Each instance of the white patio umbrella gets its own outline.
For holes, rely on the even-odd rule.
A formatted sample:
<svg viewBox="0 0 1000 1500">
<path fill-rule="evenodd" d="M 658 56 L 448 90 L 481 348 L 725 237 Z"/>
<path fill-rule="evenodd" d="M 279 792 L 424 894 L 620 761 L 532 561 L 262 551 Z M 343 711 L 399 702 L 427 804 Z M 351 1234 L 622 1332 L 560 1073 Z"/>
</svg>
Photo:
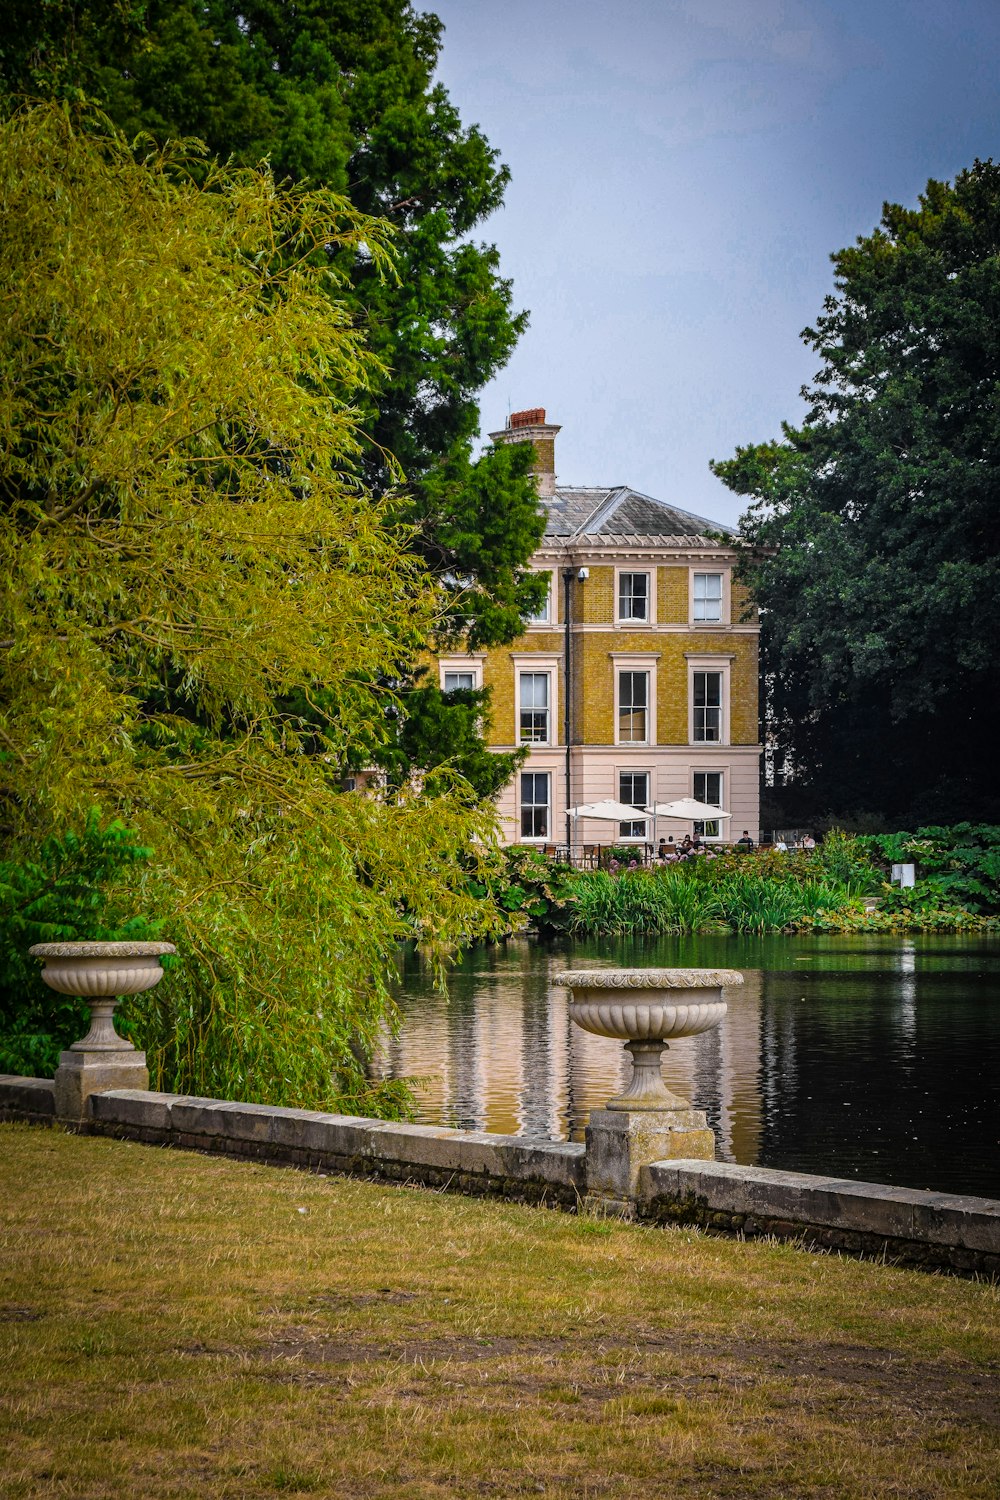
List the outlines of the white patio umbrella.
<svg viewBox="0 0 1000 1500">
<path fill-rule="evenodd" d="M 657 804 L 648 810 L 653 816 L 671 818 L 682 821 L 704 821 L 725 820 L 731 818 L 732 814 L 719 808 L 690 797 L 685 797 L 666 803 Z"/>
<path fill-rule="evenodd" d="M 607 799 L 596 803 L 583 805 L 569 809 L 570 816 L 576 818 L 590 818 L 616 822 L 646 819 L 649 815 L 647 809 Z"/>
<path fill-rule="evenodd" d="M 569 815 L 574 818 L 591 818 L 619 823 L 625 821 L 646 820 L 649 815 L 645 809 L 609 799 L 595 803 L 582 805 L 569 809 Z"/>
</svg>

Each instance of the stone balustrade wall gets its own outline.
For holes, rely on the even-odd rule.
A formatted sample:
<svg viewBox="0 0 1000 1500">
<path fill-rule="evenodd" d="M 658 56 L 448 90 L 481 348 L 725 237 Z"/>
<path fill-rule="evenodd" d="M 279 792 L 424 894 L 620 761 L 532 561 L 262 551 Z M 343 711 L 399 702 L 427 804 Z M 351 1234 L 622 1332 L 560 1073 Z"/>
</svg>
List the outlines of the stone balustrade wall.
<svg viewBox="0 0 1000 1500">
<path fill-rule="evenodd" d="M 351 1117 L 309 1111 L 128 1090 L 111 1090 L 91 1096 L 85 1132 L 157 1145 L 210 1152 L 314 1170 L 349 1174 L 573 1210 L 587 1202 L 587 1154 L 585 1146 Z M 878 1256 L 906 1264 L 1000 1277 L 1000 1201 L 921 1191 L 716 1162 L 672 1160 L 642 1167 L 633 1215 L 647 1223 L 691 1223 L 713 1232 L 798 1240 L 812 1246 Z M 0 1077 L 0 1119 L 54 1124 L 53 1083 L 48 1080 Z"/>
</svg>

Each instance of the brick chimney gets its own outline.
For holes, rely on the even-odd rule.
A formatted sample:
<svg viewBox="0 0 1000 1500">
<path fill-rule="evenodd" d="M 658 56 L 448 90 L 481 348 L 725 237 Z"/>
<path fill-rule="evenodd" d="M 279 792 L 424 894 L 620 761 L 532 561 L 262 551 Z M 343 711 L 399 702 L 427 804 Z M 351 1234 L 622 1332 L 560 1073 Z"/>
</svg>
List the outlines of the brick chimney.
<svg viewBox="0 0 1000 1500">
<path fill-rule="evenodd" d="M 531 471 L 535 477 L 539 496 L 545 498 L 554 495 L 556 478 L 554 454 L 555 437 L 561 429 L 559 425 L 546 423 L 546 414 L 544 408 L 533 408 L 510 414 L 505 429 L 488 434 L 494 443 L 532 443 L 535 456 Z"/>
</svg>

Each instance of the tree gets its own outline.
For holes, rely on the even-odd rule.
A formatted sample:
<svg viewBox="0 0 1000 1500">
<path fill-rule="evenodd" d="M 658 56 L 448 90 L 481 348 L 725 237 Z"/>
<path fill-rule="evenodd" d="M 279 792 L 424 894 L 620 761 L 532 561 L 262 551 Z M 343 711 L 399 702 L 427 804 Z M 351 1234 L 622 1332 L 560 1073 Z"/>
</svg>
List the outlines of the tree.
<svg viewBox="0 0 1000 1500">
<path fill-rule="evenodd" d="M 986 816 L 998 722 L 1000 672 L 992 640 L 1000 561 L 1000 166 L 978 161 L 952 184 L 930 181 L 916 209 L 886 203 L 879 228 L 833 256 L 836 289 L 803 339 L 822 357 L 801 429 L 784 428 L 784 441 L 742 448 L 712 468 L 735 492 L 753 497 L 740 529 L 749 553 L 745 571 L 762 610 L 762 652 L 770 734 L 781 774 L 834 804 L 882 809 L 890 816 Z"/>
<path fill-rule="evenodd" d="M 411 779 L 413 766 L 424 768 L 423 782 L 428 791 L 441 790 L 453 783 L 458 774 L 482 801 L 495 799 L 526 759 L 527 749 L 504 754 L 488 750 L 483 741 L 482 728 L 489 715 L 489 695 L 482 689 L 458 689 L 445 694 L 433 683 L 418 681 L 408 688 L 404 714 L 398 736 L 375 754 L 377 761 L 385 770 L 390 788 L 405 788 Z"/>
<path fill-rule="evenodd" d="M 405 675 L 437 609 L 437 590 L 401 530 L 358 478 L 362 444 L 353 398 L 379 371 L 341 297 L 332 239 L 387 265 L 387 229 L 327 192 L 276 188 L 267 172 L 221 169 L 175 150 L 131 150 L 119 135 L 52 105 L 20 111 L 0 127 L 0 294 L 8 311 L 0 330 L 0 858 L 24 857 L 52 834 L 83 825 L 93 805 L 123 820 L 152 858 L 124 876 L 134 912 L 160 918 L 184 960 L 159 989 L 133 1001 L 131 1018 L 160 1086 L 276 1102 L 373 1108 L 359 1062 L 392 1009 L 385 986 L 398 940 L 414 935 L 439 946 L 492 928 L 491 906 L 469 897 L 466 874 L 491 823 L 461 786 L 391 801 L 338 790 L 352 744 L 385 734 L 384 680 Z M 329 716 L 321 755 L 304 741 L 298 716 L 280 705 L 315 686 L 324 692 Z"/>
<path fill-rule="evenodd" d="M 127 135 L 146 130 L 158 140 L 197 136 L 215 157 L 251 167 L 267 156 L 277 179 L 319 185 L 347 194 L 357 208 L 394 224 L 397 276 L 386 278 L 363 244 L 345 246 L 353 286 L 340 289 L 345 304 L 365 326 L 384 371 L 359 398 L 362 423 L 375 439 L 361 458 L 366 481 L 377 494 L 391 493 L 395 514 L 417 525 L 413 544 L 447 586 L 452 608 L 438 623 L 447 635 L 471 628 L 473 645 L 511 641 L 539 603 L 544 585 L 524 568 L 544 530 L 525 452 L 471 458 L 478 426 L 477 393 L 506 362 L 526 319 L 512 310 L 511 283 L 501 277 L 496 248 L 469 240 L 473 229 L 501 204 L 510 173 L 477 127 L 464 127 L 444 88 L 432 81 L 443 33 L 437 16 L 417 13 L 403 0 L 151 0 L 13 0 L 0 27 L 0 76 L 8 91 L 65 96 L 81 91 L 96 99 Z"/>
</svg>

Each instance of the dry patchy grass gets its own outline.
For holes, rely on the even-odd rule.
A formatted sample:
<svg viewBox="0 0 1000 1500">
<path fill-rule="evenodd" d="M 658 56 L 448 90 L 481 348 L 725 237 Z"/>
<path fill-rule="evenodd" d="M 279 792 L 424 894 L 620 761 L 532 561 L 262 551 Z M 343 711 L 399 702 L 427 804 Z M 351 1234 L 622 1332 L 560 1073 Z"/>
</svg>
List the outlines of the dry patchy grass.
<svg viewBox="0 0 1000 1500">
<path fill-rule="evenodd" d="M 339 1500 L 542 1494 L 559 1498 L 656 1496 L 994 1497 L 1000 1489 L 998 1288 L 804 1252 L 789 1246 L 722 1241 L 687 1230 L 651 1229 L 13 1126 L 0 1127 L 0 1342 L 3 1346 L 0 1491 L 5 1497 L 205 1497 L 326 1496 Z"/>
</svg>

